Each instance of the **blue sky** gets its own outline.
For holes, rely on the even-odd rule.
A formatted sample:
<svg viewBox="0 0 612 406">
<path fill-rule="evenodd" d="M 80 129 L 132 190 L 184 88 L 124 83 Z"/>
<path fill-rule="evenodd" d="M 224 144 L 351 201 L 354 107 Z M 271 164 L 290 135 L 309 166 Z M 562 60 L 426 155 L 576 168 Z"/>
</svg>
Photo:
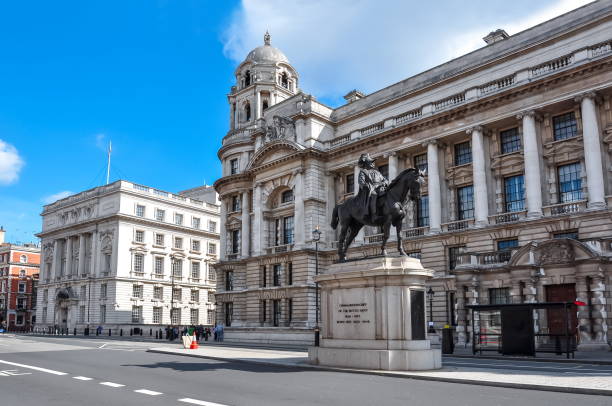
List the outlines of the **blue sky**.
<svg viewBox="0 0 612 406">
<path fill-rule="evenodd" d="M 81 191 L 104 183 L 105 145 L 113 139 L 112 181 L 121 178 L 175 192 L 205 183 L 211 184 L 221 174 L 216 152 L 228 127 L 227 93 L 233 81 L 233 69 L 249 50 L 261 44 L 264 30 L 270 29 L 273 44 L 283 50 L 300 73 L 301 89 L 336 107 L 346 92 L 356 88 L 368 93 L 484 45 L 482 37 L 496 28 L 505 28 L 509 35 L 584 4 L 587 0 L 514 0 L 511 7 L 506 1 L 475 0 L 467 3 L 450 0 L 424 3 L 401 0 L 256 0 L 214 0 L 46 1 L 2 2 L 0 8 L 0 223 L 7 231 L 8 241 L 35 241 L 34 233 L 40 231 L 40 214 L 43 203 L 66 193 Z"/>
</svg>

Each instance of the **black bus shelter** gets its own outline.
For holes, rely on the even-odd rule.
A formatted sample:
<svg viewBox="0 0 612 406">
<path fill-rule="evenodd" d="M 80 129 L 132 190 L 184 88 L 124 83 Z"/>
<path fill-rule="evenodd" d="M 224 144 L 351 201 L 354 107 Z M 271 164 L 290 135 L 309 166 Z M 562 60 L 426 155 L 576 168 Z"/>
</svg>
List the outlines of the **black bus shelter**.
<svg viewBox="0 0 612 406">
<path fill-rule="evenodd" d="M 565 353 L 567 358 L 574 357 L 576 346 L 576 302 L 552 302 L 550 303 L 491 304 L 483 305 L 469 305 L 465 307 L 471 310 L 472 352 L 481 354 L 485 351 L 495 351 L 504 355 L 518 355 L 535 356 L 537 352 L 546 352 L 561 355 Z M 534 332 L 534 315 L 539 319 L 540 331 Z"/>
</svg>

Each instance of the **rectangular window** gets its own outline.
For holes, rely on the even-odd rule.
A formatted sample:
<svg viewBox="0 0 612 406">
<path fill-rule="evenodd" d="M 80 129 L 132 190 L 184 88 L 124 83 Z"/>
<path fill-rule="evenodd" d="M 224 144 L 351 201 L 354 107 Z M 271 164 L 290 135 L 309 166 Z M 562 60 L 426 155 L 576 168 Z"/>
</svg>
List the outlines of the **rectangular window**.
<svg viewBox="0 0 612 406">
<path fill-rule="evenodd" d="M 232 322 L 233 316 L 233 302 L 226 302 L 224 303 L 225 317 L 225 325 L 226 327 L 230 327 Z"/>
<path fill-rule="evenodd" d="M 100 323 L 105 323 L 106 321 L 106 305 L 100 305 Z"/>
<path fill-rule="evenodd" d="M 155 217 L 157 221 L 164 222 L 165 220 L 165 210 L 160 209 L 156 209 L 155 213 Z"/>
<path fill-rule="evenodd" d="M 81 300 L 86 300 L 87 298 L 87 287 L 88 286 L 85 285 L 81 286 L 80 295 Z"/>
<path fill-rule="evenodd" d="M 509 292 L 509 288 L 489 288 L 489 304 L 506 304 L 510 303 Z"/>
<path fill-rule="evenodd" d="M 172 291 L 172 300 L 177 301 L 182 301 L 182 289 L 180 288 L 174 288 Z"/>
<path fill-rule="evenodd" d="M 133 285 L 133 292 L 132 297 L 142 299 L 143 297 L 143 285 Z"/>
<path fill-rule="evenodd" d="M 216 244 L 214 243 L 209 243 L 208 246 L 208 254 L 211 255 L 216 255 Z"/>
<path fill-rule="evenodd" d="M 183 221 L 184 217 L 183 214 L 175 213 L 175 224 L 178 225 L 183 225 Z"/>
<path fill-rule="evenodd" d="M 565 232 L 554 233 L 553 236 L 554 239 L 565 239 L 563 238 L 578 240 L 578 231 L 563 231 Z"/>
<path fill-rule="evenodd" d="M 260 322 L 264 323 L 265 322 L 267 321 L 267 301 L 265 300 L 261 300 L 260 303 Z"/>
<path fill-rule="evenodd" d="M 27 303 L 26 298 L 18 298 L 17 301 L 17 308 L 18 310 L 22 310 L 26 309 Z"/>
<path fill-rule="evenodd" d="M 281 265 L 279 264 L 274 264 L 273 267 L 273 286 L 280 286 L 281 276 Z"/>
<path fill-rule="evenodd" d="M 354 174 L 347 174 L 345 178 L 345 193 L 350 194 L 354 193 L 355 181 Z"/>
<path fill-rule="evenodd" d="M 110 273 L 111 269 L 111 254 L 104 254 L 104 272 Z"/>
<path fill-rule="evenodd" d="M 153 297 L 154 299 L 163 300 L 163 287 L 161 286 L 155 286 L 153 290 Z"/>
<path fill-rule="evenodd" d="M 429 199 L 427 195 L 420 197 L 417 201 L 416 207 L 417 211 L 417 227 L 424 227 L 429 226 Z"/>
<path fill-rule="evenodd" d="M 207 324 L 214 325 L 216 324 L 215 311 L 215 310 L 210 309 L 208 310 L 207 311 Z"/>
<path fill-rule="evenodd" d="M 155 237 L 155 244 L 158 246 L 164 246 L 165 241 L 164 234 L 156 234 Z"/>
<path fill-rule="evenodd" d="M 559 203 L 563 203 L 582 200 L 581 168 L 580 163 L 571 163 L 573 164 L 563 165 L 558 167 Z"/>
<path fill-rule="evenodd" d="M 225 276 L 225 290 L 228 291 L 232 291 L 234 287 L 234 276 L 233 271 L 226 271 Z"/>
<path fill-rule="evenodd" d="M 142 321 L 142 306 L 137 306 L 133 305 L 132 308 L 132 323 L 141 323 Z"/>
<path fill-rule="evenodd" d="M 199 252 L 200 250 L 200 241 L 198 240 L 192 240 L 192 251 Z"/>
<path fill-rule="evenodd" d="M 524 184 L 524 175 L 517 175 L 505 178 L 504 179 L 504 186 L 505 208 L 505 212 L 513 212 L 520 211 L 524 210 L 525 205 Z"/>
<path fill-rule="evenodd" d="M 145 217 L 145 206 L 143 205 L 136 205 L 136 216 L 141 217 Z"/>
<path fill-rule="evenodd" d="M 177 249 L 182 249 L 183 247 L 183 238 L 179 237 L 175 237 L 174 240 L 174 248 Z"/>
<path fill-rule="evenodd" d="M 260 282 L 261 287 L 267 287 L 267 268 L 265 265 L 261 267 L 260 274 L 260 278 L 261 284 Z"/>
<path fill-rule="evenodd" d="M 514 248 L 518 247 L 518 239 L 511 239 L 509 240 L 503 240 L 497 241 L 497 250 L 500 251 L 508 250 Z"/>
<path fill-rule="evenodd" d="M 141 243 L 145 242 L 144 241 L 144 231 L 140 230 L 136 230 L 135 233 L 135 241 Z"/>
<path fill-rule="evenodd" d="M 472 159 L 471 143 L 472 142 L 468 141 L 454 145 L 455 161 L 455 166 L 471 163 Z"/>
<path fill-rule="evenodd" d="M 199 302 L 199 291 L 198 289 L 194 289 L 192 290 L 191 291 L 191 301 L 195 302 Z"/>
<path fill-rule="evenodd" d="M 79 323 L 84 323 L 85 321 L 86 307 L 85 305 L 81 305 L 80 307 L 79 305 Z"/>
<path fill-rule="evenodd" d="M 190 321 L 192 325 L 195 325 L 199 324 L 199 309 L 190 309 Z"/>
<path fill-rule="evenodd" d="M 158 276 L 158 277 L 164 274 L 164 258 L 162 257 L 155 257 L 154 262 L 154 274 Z"/>
<path fill-rule="evenodd" d="M 287 321 L 289 324 L 292 320 L 293 306 L 293 300 L 291 299 L 287 299 Z"/>
<path fill-rule="evenodd" d="M 46 323 L 47 321 L 47 309 L 45 306 L 42 311 L 42 323 Z"/>
<path fill-rule="evenodd" d="M 192 217 L 192 227 L 195 229 L 200 229 L 200 226 L 201 222 L 200 218 L 196 217 Z"/>
<path fill-rule="evenodd" d="M 153 307 L 153 323 L 156 324 L 161 324 L 162 322 L 163 308 L 161 307 Z"/>
<path fill-rule="evenodd" d="M 18 293 L 25 293 L 26 291 L 26 284 L 24 283 L 19 283 L 18 286 Z"/>
<path fill-rule="evenodd" d="M 181 323 L 181 309 L 179 308 L 173 308 L 175 309 L 171 309 L 171 323 L 174 325 L 180 325 Z"/>
<path fill-rule="evenodd" d="M 208 224 L 208 228 L 209 232 L 213 232 L 214 233 L 216 232 L 216 228 L 217 224 L 215 221 L 209 221 Z"/>
<path fill-rule="evenodd" d="M 414 168 L 420 171 L 427 172 L 428 168 L 427 154 L 423 154 L 419 155 L 414 156 Z"/>
<path fill-rule="evenodd" d="M 191 278 L 195 280 L 199 280 L 200 278 L 200 262 L 193 261 L 192 263 L 191 261 Z"/>
<path fill-rule="evenodd" d="M 273 300 L 273 325 L 276 327 L 280 326 L 281 312 L 281 301 L 279 300 Z"/>
<path fill-rule="evenodd" d="M 462 246 L 457 246 L 453 247 L 449 247 L 448 250 L 449 268 L 450 270 L 454 270 L 457 264 L 457 259 L 459 254 L 463 251 L 464 247 Z"/>
<path fill-rule="evenodd" d="M 553 124 L 553 132 L 555 141 L 563 140 L 577 136 L 577 125 L 575 116 L 574 112 L 569 112 L 552 118 Z"/>
<path fill-rule="evenodd" d="M 470 219 L 474 217 L 474 203 L 473 186 L 471 185 L 457 188 L 457 219 L 460 220 Z"/>
<path fill-rule="evenodd" d="M 216 281 L 216 271 L 213 269 L 209 268 L 208 275 L 209 280 L 212 281 Z"/>
<path fill-rule="evenodd" d="M 144 271 L 144 255 L 142 254 L 134 254 L 134 260 L 133 269 L 135 273 L 143 273 Z"/>
<path fill-rule="evenodd" d="M 231 233 L 231 254 L 235 254 L 239 253 L 240 249 L 240 230 L 232 230 Z"/>
<path fill-rule="evenodd" d="M 100 285 L 100 298 L 106 298 L 107 296 L 107 285 L 108 284 L 104 283 Z"/>
<path fill-rule="evenodd" d="M 519 135 L 518 128 L 512 128 L 500 132 L 500 136 L 501 154 L 505 154 L 515 152 L 521 150 L 521 140 Z"/>
<path fill-rule="evenodd" d="M 182 265 L 183 261 L 175 258 L 176 259 L 172 259 L 172 276 L 175 278 L 182 278 Z"/>
<path fill-rule="evenodd" d="M 235 158 L 230 160 L 230 175 L 233 175 L 238 174 L 239 169 L 238 164 L 239 163 L 237 158 Z"/>
<path fill-rule="evenodd" d="M 293 190 L 285 190 L 281 195 L 281 204 L 283 204 L 290 203 L 294 201 L 294 197 Z"/>
<path fill-rule="evenodd" d="M 293 216 L 283 217 L 283 244 L 291 244 L 293 243 L 294 233 L 294 218 Z"/>
<path fill-rule="evenodd" d="M 239 195 L 235 195 L 231 197 L 231 212 L 236 212 L 241 210 L 241 199 Z"/>
<path fill-rule="evenodd" d="M 292 285 L 293 283 L 293 275 L 292 262 L 288 262 L 290 263 L 287 263 L 287 283 L 288 285 Z"/>
</svg>

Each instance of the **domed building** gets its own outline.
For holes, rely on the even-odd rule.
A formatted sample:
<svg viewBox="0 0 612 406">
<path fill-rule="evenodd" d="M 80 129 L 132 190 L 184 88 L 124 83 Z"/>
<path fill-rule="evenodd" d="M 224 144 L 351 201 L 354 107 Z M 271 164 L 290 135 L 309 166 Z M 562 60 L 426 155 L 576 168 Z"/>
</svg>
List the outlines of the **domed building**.
<svg viewBox="0 0 612 406">
<path fill-rule="evenodd" d="M 217 154 L 223 166 L 222 177 L 214 183 L 221 199 L 221 253 L 217 268 L 217 321 L 226 324 L 226 339 L 250 342 L 312 344 L 318 322 L 317 309 L 338 304 L 317 302 L 317 287 L 312 278 L 337 260 L 338 232 L 330 226 L 333 207 L 356 194 L 359 190 L 357 160 L 366 151 L 376 160 L 377 169 L 390 180 L 412 166 L 427 173 L 420 199 L 405 204 L 407 214 L 399 236 L 393 232 L 386 247 L 395 251 L 398 241 L 410 255 L 421 259 L 424 267 L 435 270 L 426 299 L 428 334 L 438 333 L 447 325 L 453 328 L 458 344 L 472 344 L 475 330 L 494 336 L 500 332 L 497 316 L 472 322 L 471 306 L 557 302 L 572 303 L 576 300 L 587 304 L 572 312 L 569 334 L 579 350 L 607 348 L 611 322 L 612 196 L 612 80 L 610 68 L 612 61 L 612 23 L 605 3 L 594 2 L 509 37 L 502 29 L 486 35 L 484 47 L 369 94 L 351 90 L 344 105 L 332 109 L 298 89 L 299 76 L 283 52 L 273 47 L 267 32 L 263 44 L 250 52 L 235 71 L 236 82 L 227 98 L 231 106 L 230 127 Z M 562 313 L 540 308 L 529 323 L 538 337 L 535 347 L 543 349 L 552 338 L 567 334 Z M 384 235 L 376 227 L 361 228 L 348 253 L 352 259 L 379 254 Z M 383 302 L 374 311 L 386 311 Z"/>
</svg>

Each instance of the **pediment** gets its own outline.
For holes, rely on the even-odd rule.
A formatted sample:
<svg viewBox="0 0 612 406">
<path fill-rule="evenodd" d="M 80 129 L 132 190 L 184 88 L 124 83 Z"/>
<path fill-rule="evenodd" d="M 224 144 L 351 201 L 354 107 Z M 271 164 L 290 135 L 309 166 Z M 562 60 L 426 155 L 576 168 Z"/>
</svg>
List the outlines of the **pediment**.
<svg viewBox="0 0 612 406">
<path fill-rule="evenodd" d="M 502 155 L 494 157 L 491 161 L 491 169 L 496 170 L 500 170 L 506 168 L 513 169 L 522 167 L 524 159 L 522 154 L 516 153 L 514 154 L 506 155 Z"/>
<path fill-rule="evenodd" d="M 515 252 L 509 262 L 509 266 L 521 266 L 526 265 L 535 266 L 566 265 L 574 263 L 575 261 L 592 259 L 598 256 L 594 251 L 585 244 L 579 241 L 571 239 L 553 239 L 537 243 L 533 241 Z"/>
<path fill-rule="evenodd" d="M 276 140 L 278 141 L 273 141 L 266 144 L 257 151 L 253 156 L 247 167 L 247 170 L 267 164 L 272 162 L 277 161 L 292 155 L 304 149 L 305 148 L 292 141 L 288 140 Z"/>
<path fill-rule="evenodd" d="M 582 137 L 576 137 L 560 142 L 555 142 L 544 146 L 543 157 L 545 158 L 549 165 L 570 160 L 580 159 L 583 155 L 583 150 Z"/>
</svg>

